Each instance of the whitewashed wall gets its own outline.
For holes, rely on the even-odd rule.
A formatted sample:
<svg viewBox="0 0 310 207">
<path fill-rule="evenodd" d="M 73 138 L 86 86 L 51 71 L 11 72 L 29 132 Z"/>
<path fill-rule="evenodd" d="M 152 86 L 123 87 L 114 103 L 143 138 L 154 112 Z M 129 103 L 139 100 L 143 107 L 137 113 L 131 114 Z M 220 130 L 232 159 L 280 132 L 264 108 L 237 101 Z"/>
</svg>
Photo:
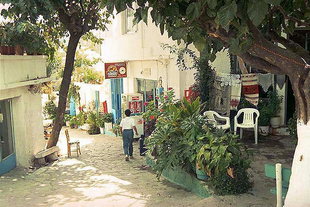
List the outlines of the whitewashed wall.
<svg viewBox="0 0 310 207">
<path fill-rule="evenodd" d="M 43 129 L 43 121 L 41 99 L 41 94 L 33 94 L 28 91 L 28 87 L 20 87 L 16 88 L 4 90 L 0 90 L 0 100 L 12 99 L 12 109 L 14 130 L 13 131 L 15 139 L 15 144 L 17 161 L 17 165 L 25 167 L 30 165 L 34 155 L 38 152 L 44 149 L 46 143 L 44 138 Z"/>
<path fill-rule="evenodd" d="M 181 98 L 184 94 L 184 90 L 189 88 L 194 82 L 194 77 L 193 75 L 195 71 L 179 71 L 177 67 L 175 57 L 161 47 L 161 44 L 177 45 L 176 42 L 168 38 L 167 33 L 163 35 L 160 34 L 160 30 L 149 19 L 148 24 L 142 23 L 138 23 L 138 31 L 134 33 L 122 34 L 122 12 L 113 20 L 111 25 L 108 26 L 108 32 L 105 32 L 103 36 L 105 40 L 102 46 L 102 58 L 104 62 L 126 61 L 128 70 L 128 78 L 124 78 L 124 93 L 132 93 L 136 92 L 136 83 L 135 78 L 140 78 L 144 79 L 157 80 L 161 77 L 163 82 L 163 86 L 165 89 L 172 87 L 175 91 L 177 98 Z"/>
</svg>

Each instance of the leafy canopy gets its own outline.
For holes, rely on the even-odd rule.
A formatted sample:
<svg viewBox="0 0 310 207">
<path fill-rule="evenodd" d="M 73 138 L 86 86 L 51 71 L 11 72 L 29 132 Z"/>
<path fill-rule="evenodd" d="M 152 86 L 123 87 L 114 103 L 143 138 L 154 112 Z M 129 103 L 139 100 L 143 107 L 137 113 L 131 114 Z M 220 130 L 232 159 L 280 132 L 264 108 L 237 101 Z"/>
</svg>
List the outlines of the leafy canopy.
<svg viewBox="0 0 310 207">
<path fill-rule="evenodd" d="M 18 25 L 18 32 L 26 31 L 33 27 L 34 32 L 42 34 L 47 42 L 48 42 L 50 47 L 62 46 L 66 39 L 70 34 L 73 35 L 79 34 L 81 36 L 94 42 L 98 43 L 102 40 L 89 31 L 94 30 L 105 30 L 108 23 L 110 15 L 106 10 L 104 1 L 96 0 L 79 0 L 81 1 L 73 0 L 6 0 L 0 0 L 0 3 L 5 4 L 5 3 L 9 4 L 9 8 L 1 10 L 1 16 L 5 17 L 7 22 L 14 22 L 14 24 Z"/>
<path fill-rule="evenodd" d="M 159 27 L 162 34 L 166 30 L 171 38 L 180 42 L 182 40 L 188 44 L 193 43 L 201 51 L 205 48 L 209 54 L 215 54 L 225 47 L 230 49 L 230 53 L 239 54 L 245 52 L 255 40 L 255 31 L 250 27 L 259 29 L 262 33 L 270 38 L 276 34 L 278 38 L 283 33 L 292 34 L 298 25 L 309 26 L 310 14 L 310 8 L 307 1 L 301 0 L 225 0 L 160 0 L 162 1 L 154 0 L 128 0 L 124 1 L 120 0 L 107 0 L 107 7 L 111 13 L 115 7 L 118 13 L 135 4 L 137 8 L 135 15 L 135 22 L 143 21 L 147 24 L 147 16 L 150 14 L 154 23 Z"/>
</svg>

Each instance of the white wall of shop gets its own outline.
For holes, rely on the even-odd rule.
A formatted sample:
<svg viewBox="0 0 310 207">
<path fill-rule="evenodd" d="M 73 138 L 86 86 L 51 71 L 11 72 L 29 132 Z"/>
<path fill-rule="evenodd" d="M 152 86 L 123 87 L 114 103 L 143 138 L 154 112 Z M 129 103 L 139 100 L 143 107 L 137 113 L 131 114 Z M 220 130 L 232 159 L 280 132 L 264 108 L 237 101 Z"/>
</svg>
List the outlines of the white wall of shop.
<svg viewBox="0 0 310 207">
<path fill-rule="evenodd" d="M 101 106 L 99 107 L 102 107 L 102 102 L 107 101 L 108 108 L 109 112 L 111 108 L 111 95 L 110 80 L 104 80 L 102 84 L 88 84 L 79 82 L 75 82 L 74 84 L 80 87 L 79 93 L 80 95 L 80 104 L 85 106 L 87 110 L 87 108 L 91 103 L 95 101 L 95 92 L 98 91 L 99 91 L 99 99 Z M 78 107 L 78 103 L 76 106 Z"/>
<path fill-rule="evenodd" d="M 17 161 L 17 165 L 26 167 L 30 165 L 34 155 L 38 152 L 44 149 L 46 144 L 43 133 L 43 121 L 41 99 L 41 94 L 33 94 L 28 91 L 28 86 L 3 90 L 0 90 L 0 100 L 12 99 L 12 105 L 13 129 L 14 138 L 16 153 Z"/>
<path fill-rule="evenodd" d="M 181 98 L 184 94 L 184 90 L 189 88 L 194 82 L 194 75 L 195 71 L 179 71 L 176 64 L 176 60 L 174 56 L 170 54 L 168 50 L 164 50 L 161 46 L 161 44 L 177 45 L 177 43 L 168 37 L 166 32 L 161 36 L 160 31 L 150 20 L 149 18 L 148 25 L 142 22 L 137 25 L 137 32 L 127 33 L 129 34 L 123 34 L 122 27 L 124 16 L 123 18 L 124 13 L 120 13 L 116 17 L 108 27 L 108 31 L 104 33 L 103 37 L 104 39 L 101 50 L 101 54 L 104 62 L 127 61 L 128 78 L 124 78 L 124 93 L 132 93 L 136 92 L 136 78 L 154 80 L 158 81 L 162 77 L 162 85 L 165 89 L 172 87 L 175 91 L 177 98 Z"/>
</svg>

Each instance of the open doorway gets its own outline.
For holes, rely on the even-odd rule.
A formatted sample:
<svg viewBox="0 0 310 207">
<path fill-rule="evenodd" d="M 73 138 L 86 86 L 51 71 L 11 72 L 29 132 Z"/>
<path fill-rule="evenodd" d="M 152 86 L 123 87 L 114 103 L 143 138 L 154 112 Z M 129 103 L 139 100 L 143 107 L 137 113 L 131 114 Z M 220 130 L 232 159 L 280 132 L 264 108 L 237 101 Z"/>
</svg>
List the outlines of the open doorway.
<svg viewBox="0 0 310 207">
<path fill-rule="evenodd" d="M 0 103 L 0 175 L 5 173 L 16 167 L 16 158 L 14 144 L 13 128 L 12 123 L 12 113 L 11 100 L 9 99 L 7 100 L 1 100 Z"/>
</svg>

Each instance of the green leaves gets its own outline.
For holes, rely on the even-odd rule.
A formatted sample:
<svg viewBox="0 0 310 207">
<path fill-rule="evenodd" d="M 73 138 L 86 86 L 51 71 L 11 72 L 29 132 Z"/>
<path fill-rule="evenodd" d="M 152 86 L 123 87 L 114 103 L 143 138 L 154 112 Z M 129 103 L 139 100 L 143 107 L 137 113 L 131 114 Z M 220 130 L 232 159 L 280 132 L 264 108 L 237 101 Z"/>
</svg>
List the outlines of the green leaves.
<svg viewBox="0 0 310 207">
<path fill-rule="evenodd" d="M 200 8 L 198 3 L 194 2 L 192 3 L 188 6 L 186 10 L 186 14 L 190 20 L 196 19 L 196 18 L 200 16 Z"/>
<path fill-rule="evenodd" d="M 249 3 L 247 11 L 248 15 L 250 19 L 253 23 L 256 26 L 260 25 L 265 18 L 267 13 L 268 13 L 268 4 L 264 1 L 262 1 L 250 0 Z"/>
<path fill-rule="evenodd" d="M 264 0 L 266 3 L 271 4 L 276 6 L 280 4 L 282 1 L 283 0 Z"/>
<path fill-rule="evenodd" d="M 223 28 L 228 29 L 230 22 L 236 17 L 237 9 L 237 5 L 235 1 L 230 2 L 232 3 L 227 3 L 227 4 L 221 7 L 217 13 L 217 16 L 215 20 L 216 22 L 217 23 L 223 27 Z"/>
<path fill-rule="evenodd" d="M 210 9 L 215 9 L 217 5 L 217 0 L 207 0 L 207 4 Z"/>
</svg>

